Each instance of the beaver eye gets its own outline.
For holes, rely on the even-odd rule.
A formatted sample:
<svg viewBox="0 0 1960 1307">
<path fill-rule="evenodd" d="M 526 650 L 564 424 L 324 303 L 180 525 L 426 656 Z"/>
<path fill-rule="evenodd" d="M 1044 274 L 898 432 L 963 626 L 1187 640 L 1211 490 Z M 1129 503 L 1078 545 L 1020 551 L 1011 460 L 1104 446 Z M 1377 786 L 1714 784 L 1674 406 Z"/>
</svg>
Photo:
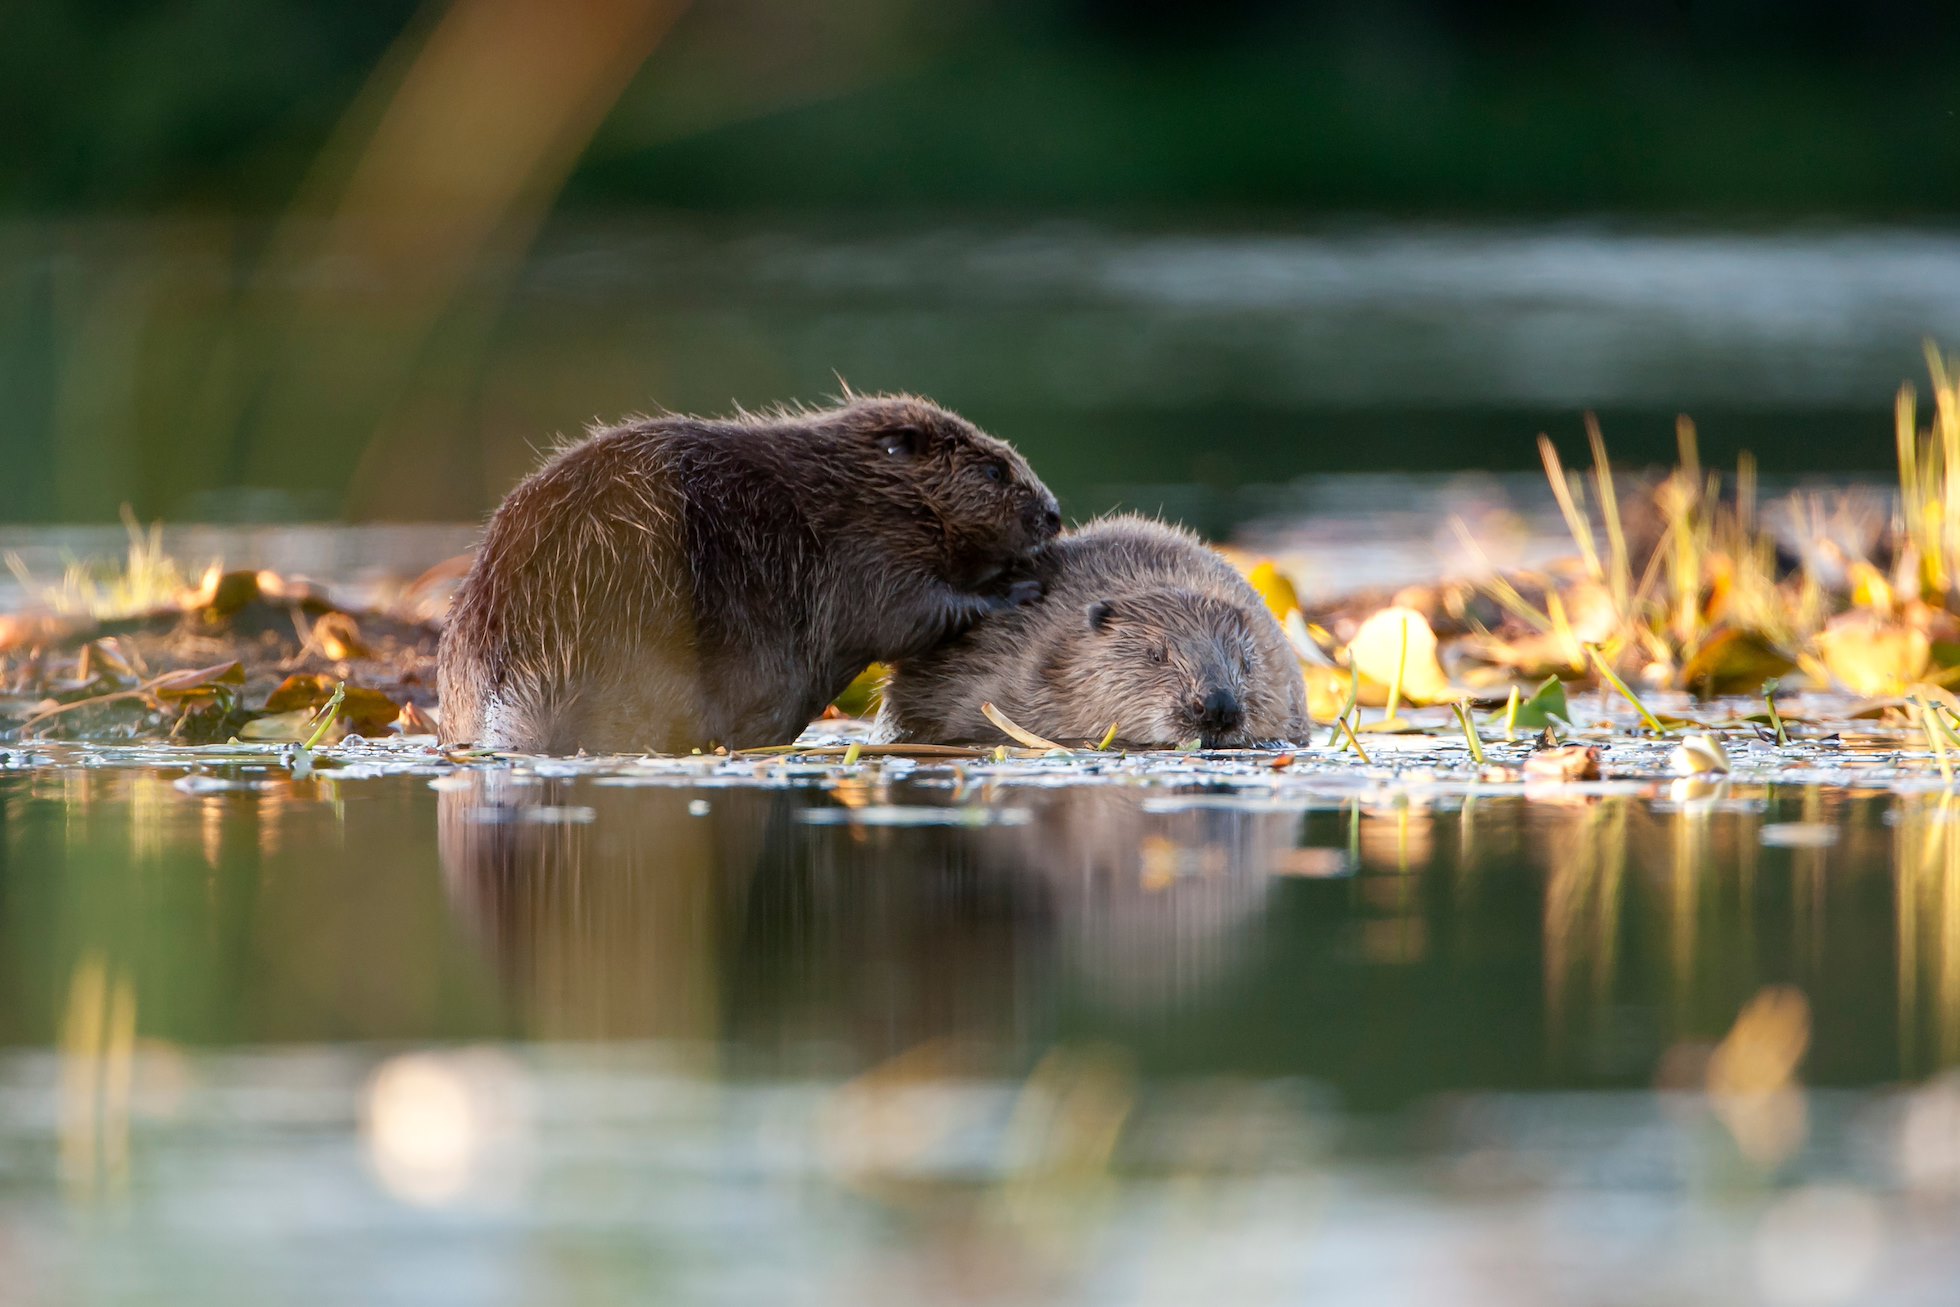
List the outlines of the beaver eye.
<svg viewBox="0 0 1960 1307">
<path fill-rule="evenodd" d="M 1164 664 L 1167 659 L 1167 652 L 1162 646 L 1153 646 L 1148 651 L 1148 660 L 1155 664 Z"/>
<path fill-rule="evenodd" d="M 990 461 L 982 466 L 982 475 L 991 482 L 1000 482 L 1005 478 L 1006 470 L 1004 465 L 996 461 Z"/>
</svg>

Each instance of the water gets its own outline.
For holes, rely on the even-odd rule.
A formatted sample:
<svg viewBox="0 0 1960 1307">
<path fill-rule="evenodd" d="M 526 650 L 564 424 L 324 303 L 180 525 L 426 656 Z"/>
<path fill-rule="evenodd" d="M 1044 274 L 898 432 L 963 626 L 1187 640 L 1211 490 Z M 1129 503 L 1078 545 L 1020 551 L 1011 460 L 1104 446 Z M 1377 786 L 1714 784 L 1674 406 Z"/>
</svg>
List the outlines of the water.
<svg viewBox="0 0 1960 1307">
<path fill-rule="evenodd" d="M 427 749 L 352 745 L 302 781 L 268 754 L 49 746 L 0 756 L 0 917 L 9 965 L 0 1012 L 0 1185 L 17 1302 L 757 1301 L 1354 1302 L 1946 1302 L 1960 1263 L 1949 1234 L 1960 1194 L 1960 1059 L 1960 810 L 1887 747 L 1786 752 L 1737 744 L 1734 782 L 1693 794 L 1641 779 L 1542 791 L 1471 783 L 1460 746 L 1382 739 L 1374 769 L 1263 760 L 836 765 L 793 761 L 572 762 L 458 769 Z M 1661 747 L 1623 740 L 1608 767 L 1648 772 Z"/>
<path fill-rule="evenodd" d="M 0 225 L 0 403 L 13 418 L 0 436 L 0 520 L 112 521 L 120 502 L 169 521 L 354 519 L 468 521 L 479 517 L 559 434 L 658 406 L 699 413 L 825 397 L 848 385 L 929 393 L 1020 444 L 1076 517 L 1121 505 L 1166 510 L 1218 535 L 1257 515 L 1266 489 L 1315 473 L 1534 467 L 1538 431 L 1580 448 L 1582 409 L 1599 409 L 1615 451 L 1635 464 L 1671 457 L 1677 413 L 1696 416 L 1711 464 L 1750 448 L 1777 472 L 1883 471 L 1891 462 L 1891 400 L 1901 381 L 1923 377 L 1923 342 L 1960 343 L 1960 237 L 1938 229 L 1867 228 L 1724 232 L 1613 227 L 1267 226 L 1191 231 L 1064 224 L 874 228 L 861 223 L 719 224 L 670 220 L 559 223 L 519 258 L 476 265 L 436 284 L 357 257 L 308 263 L 260 228 L 213 223 Z"/>
</svg>

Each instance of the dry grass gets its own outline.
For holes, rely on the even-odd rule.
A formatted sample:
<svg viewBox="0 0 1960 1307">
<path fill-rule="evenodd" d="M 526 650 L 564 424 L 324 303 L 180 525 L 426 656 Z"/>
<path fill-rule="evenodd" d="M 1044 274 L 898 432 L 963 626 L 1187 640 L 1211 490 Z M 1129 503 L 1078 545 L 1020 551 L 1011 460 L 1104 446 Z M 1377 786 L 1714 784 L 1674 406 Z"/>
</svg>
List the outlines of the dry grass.
<svg viewBox="0 0 1960 1307">
<path fill-rule="evenodd" d="M 129 542 L 122 564 L 69 559 L 58 582 L 43 582 L 32 575 L 21 558 L 10 551 L 4 560 L 34 606 L 60 615 L 109 620 L 133 616 L 176 605 L 194 588 L 183 568 L 164 551 L 161 522 L 144 529 L 127 505 L 121 510 Z"/>
</svg>

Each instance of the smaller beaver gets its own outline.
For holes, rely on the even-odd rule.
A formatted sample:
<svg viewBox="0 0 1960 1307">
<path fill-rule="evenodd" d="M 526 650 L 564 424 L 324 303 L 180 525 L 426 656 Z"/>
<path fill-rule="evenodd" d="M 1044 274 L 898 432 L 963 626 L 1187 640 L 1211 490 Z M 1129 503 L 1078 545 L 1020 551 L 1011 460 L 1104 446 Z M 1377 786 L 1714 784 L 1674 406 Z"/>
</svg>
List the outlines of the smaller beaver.
<svg viewBox="0 0 1960 1307">
<path fill-rule="evenodd" d="M 837 408 L 710 419 L 668 414 L 599 431 L 563 449 L 514 489 L 497 510 L 444 628 L 437 656 L 442 738 L 527 753 L 675 751 L 788 743 L 870 663 L 920 654 L 990 612 L 1027 602 L 1039 592 L 1025 572 L 1030 555 L 1060 530 L 1057 501 L 1014 449 L 930 401 L 899 395 L 851 399 Z"/>
<path fill-rule="evenodd" d="M 1232 566 L 1185 529 L 1126 514 L 1098 520 L 1062 536 L 1035 559 L 1032 570 L 1044 590 L 1039 602 L 987 618 L 953 641 L 897 664 L 884 693 L 878 733 L 888 740 L 915 742 L 996 741 L 1001 733 L 980 711 L 987 701 L 1021 726 L 1050 738 L 1097 741 L 1115 724 L 1119 740 L 1133 746 L 1180 745 L 1195 739 L 1210 749 L 1301 739 L 1308 728 L 1306 696 L 1298 658 L 1260 597 Z"/>
</svg>

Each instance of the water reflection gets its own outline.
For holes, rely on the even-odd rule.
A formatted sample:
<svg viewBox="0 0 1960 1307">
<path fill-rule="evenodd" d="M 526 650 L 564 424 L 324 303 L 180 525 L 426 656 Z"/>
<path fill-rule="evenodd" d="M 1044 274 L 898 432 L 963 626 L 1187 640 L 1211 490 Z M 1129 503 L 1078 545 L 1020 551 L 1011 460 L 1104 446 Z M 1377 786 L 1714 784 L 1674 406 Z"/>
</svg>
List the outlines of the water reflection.
<svg viewBox="0 0 1960 1307">
<path fill-rule="evenodd" d="M 1061 767 L 690 763 L 454 768 L 430 756 L 352 753 L 302 783 L 265 764 L 0 769 L 0 923 L 10 975 L 0 994 L 0 1158 L 16 1211 L 34 1222 L 42 1300 L 99 1298 L 119 1284 L 245 1303 L 297 1282 L 301 1302 L 435 1296 L 501 1265 L 547 1296 L 634 1283 L 689 1300 L 766 1295 L 815 1302 L 1352 1299 L 1479 1303 L 1584 1297 L 1579 1268 L 1620 1265 L 1629 1299 L 1684 1302 L 1933 1301 L 1960 1271 L 1948 1239 L 1960 1162 L 1960 969 L 1950 797 L 1736 780 L 1704 794 L 1609 782 L 1548 802 L 1407 767 L 1392 775 L 1193 761 Z M 101 1227 L 56 1216 L 66 1202 L 118 1213 Z"/>
<path fill-rule="evenodd" d="M 835 1046 L 860 1065 L 935 1039 L 1019 1052 L 1051 1038 L 1071 1001 L 1136 1015 L 1177 1009 L 1222 982 L 1250 951 L 1260 909 L 1297 839 L 1303 807 L 1251 812 L 1112 788 L 1024 788 L 1014 792 L 949 776 L 916 781 L 877 776 L 795 789 L 779 783 L 714 789 L 586 784 L 489 771 L 456 777 L 440 794 L 440 844 L 446 886 L 457 912 L 483 941 L 532 1030 L 547 1037 L 730 1039 L 749 1052 Z"/>
<path fill-rule="evenodd" d="M 1950 796 L 1738 783 L 1684 802 L 1657 786 L 1566 787 L 1563 804 L 1428 777 L 1288 776 L 1250 769 L 1116 772 L 1067 785 L 1060 771 L 711 763 L 680 771 L 565 767 L 453 769 L 436 761 L 403 776 L 349 768 L 297 781 L 269 763 L 182 769 L 69 766 L 0 774 L 6 857 L 0 899 L 18 946 L 19 980 L 0 1000 L 0 1027 L 12 1042 L 54 1042 L 85 958 L 131 985 L 146 1028 L 196 1042 L 517 1034 L 534 1038 L 669 1040 L 769 1059 L 840 1056 L 859 1067 L 941 1038 L 994 1050 L 997 1066 L 1030 1065 L 1055 1038 L 1092 1037 L 1134 1048 L 1151 1069 L 1308 1072 L 1370 1102 L 1455 1086 L 1645 1084 L 1674 1043 L 1716 1040 L 1764 985 L 1793 984 L 1816 1004 L 1821 1064 L 1834 1081 L 1871 1084 L 1960 1062 L 1960 861 Z"/>
</svg>

